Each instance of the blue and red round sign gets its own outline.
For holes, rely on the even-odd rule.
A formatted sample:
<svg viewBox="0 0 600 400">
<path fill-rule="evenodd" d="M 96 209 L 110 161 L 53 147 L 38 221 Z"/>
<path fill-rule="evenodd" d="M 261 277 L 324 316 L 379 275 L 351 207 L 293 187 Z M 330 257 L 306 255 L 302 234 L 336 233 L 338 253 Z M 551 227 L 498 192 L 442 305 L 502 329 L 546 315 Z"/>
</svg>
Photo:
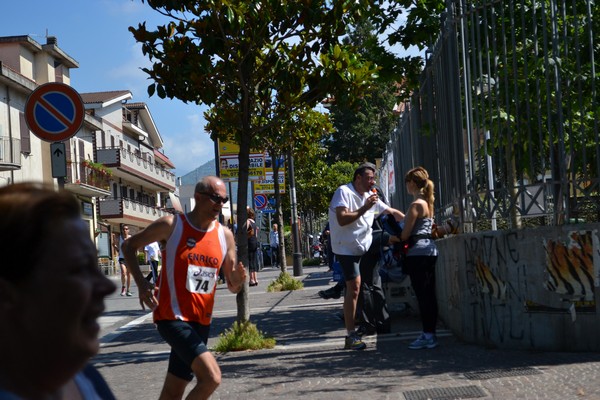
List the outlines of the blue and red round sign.
<svg viewBox="0 0 600 400">
<path fill-rule="evenodd" d="M 256 209 L 261 210 L 265 208 L 267 204 L 267 199 L 266 195 L 262 194 L 256 194 L 254 197 L 254 205 Z"/>
<path fill-rule="evenodd" d="M 30 94 L 27 100 L 25 108 L 25 116 L 28 127 L 36 136 L 43 140 L 51 142 L 64 141 L 75 135 L 79 130 L 83 123 L 85 110 L 83 102 L 78 92 L 68 85 L 62 83 L 52 82 L 40 86 Z"/>
</svg>

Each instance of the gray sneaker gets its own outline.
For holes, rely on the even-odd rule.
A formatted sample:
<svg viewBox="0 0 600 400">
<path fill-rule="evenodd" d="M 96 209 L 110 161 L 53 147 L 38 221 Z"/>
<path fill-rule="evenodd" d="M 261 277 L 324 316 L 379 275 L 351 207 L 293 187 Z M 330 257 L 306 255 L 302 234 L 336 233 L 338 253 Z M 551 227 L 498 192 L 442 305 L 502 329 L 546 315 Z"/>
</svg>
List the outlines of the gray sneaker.
<svg viewBox="0 0 600 400">
<path fill-rule="evenodd" d="M 351 334 L 353 335 L 346 336 L 345 339 L 345 345 L 344 349 L 357 350 L 363 350 L 366 348 L 366 344 L 355 334 Z"/>
</svg>

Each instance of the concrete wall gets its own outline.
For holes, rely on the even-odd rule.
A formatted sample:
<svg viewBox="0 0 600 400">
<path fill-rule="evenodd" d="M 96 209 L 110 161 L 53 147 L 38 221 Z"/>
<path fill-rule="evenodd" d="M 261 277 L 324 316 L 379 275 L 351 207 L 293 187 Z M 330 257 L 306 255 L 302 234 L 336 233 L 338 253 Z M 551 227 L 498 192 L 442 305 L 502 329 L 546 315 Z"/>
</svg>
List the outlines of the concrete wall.
<svg viewBox="0 0 600 400">
<path fill-rule="evenodd" d="M 437 265 L 437 289 L 440 318 L 456 336 L 467 342 L 502 348 L 565 351 L 600 351 L 600 313 L 598 288 L 600 279 L 600 248 L 598 234 L 600 223 L 529 229 L 462 234 L 436 241 L 440 254 Z"/>
</svg>

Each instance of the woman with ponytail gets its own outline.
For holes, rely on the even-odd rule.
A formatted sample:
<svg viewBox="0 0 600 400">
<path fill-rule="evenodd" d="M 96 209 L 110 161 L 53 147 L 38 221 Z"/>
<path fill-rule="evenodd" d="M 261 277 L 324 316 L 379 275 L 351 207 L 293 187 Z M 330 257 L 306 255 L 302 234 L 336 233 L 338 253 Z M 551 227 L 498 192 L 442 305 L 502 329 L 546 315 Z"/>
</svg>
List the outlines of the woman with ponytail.
<svg viewBox="0 0 600 400">
<path fill-rule="evenodd" d="M 428 172 L 422 167 L 415 167 L 406 173 L 405 180 L 407 190 L 414 198 L 406 213 L 403 229 L 401 235 L 401 240 L 407 244 L 407 250 L 402 269 L 410 276 L 412 286 L 418 301 L 423 330 L 422 334 L 413 342 L 409 345 L 409 349 L 423 349 L 437 347 L 436 328 L 438 311 L 436 293 L 435 268 L 438 252 L 431 234 L 433 225 L 434 209 L 434 184 L 429 178 Z"/>
</svg>

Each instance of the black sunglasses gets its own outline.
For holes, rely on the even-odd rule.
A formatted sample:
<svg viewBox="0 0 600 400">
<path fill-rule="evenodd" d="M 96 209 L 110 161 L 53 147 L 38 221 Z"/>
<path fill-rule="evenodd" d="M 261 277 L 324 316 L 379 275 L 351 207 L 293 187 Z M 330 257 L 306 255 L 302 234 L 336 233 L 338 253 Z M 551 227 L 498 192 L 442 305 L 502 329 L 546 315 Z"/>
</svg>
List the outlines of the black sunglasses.
<svg viewBox="0 0 600 400">
<path fill-rule="evenodd" d="M 228 202 L 229 201 L 229 197 L 228 196 L 222 197 L 218 195 L 204 192 L 197 192 L 199 193 L 207 196 L 215 203 L 220 203 L 224 204 Z"/>
</svg>

